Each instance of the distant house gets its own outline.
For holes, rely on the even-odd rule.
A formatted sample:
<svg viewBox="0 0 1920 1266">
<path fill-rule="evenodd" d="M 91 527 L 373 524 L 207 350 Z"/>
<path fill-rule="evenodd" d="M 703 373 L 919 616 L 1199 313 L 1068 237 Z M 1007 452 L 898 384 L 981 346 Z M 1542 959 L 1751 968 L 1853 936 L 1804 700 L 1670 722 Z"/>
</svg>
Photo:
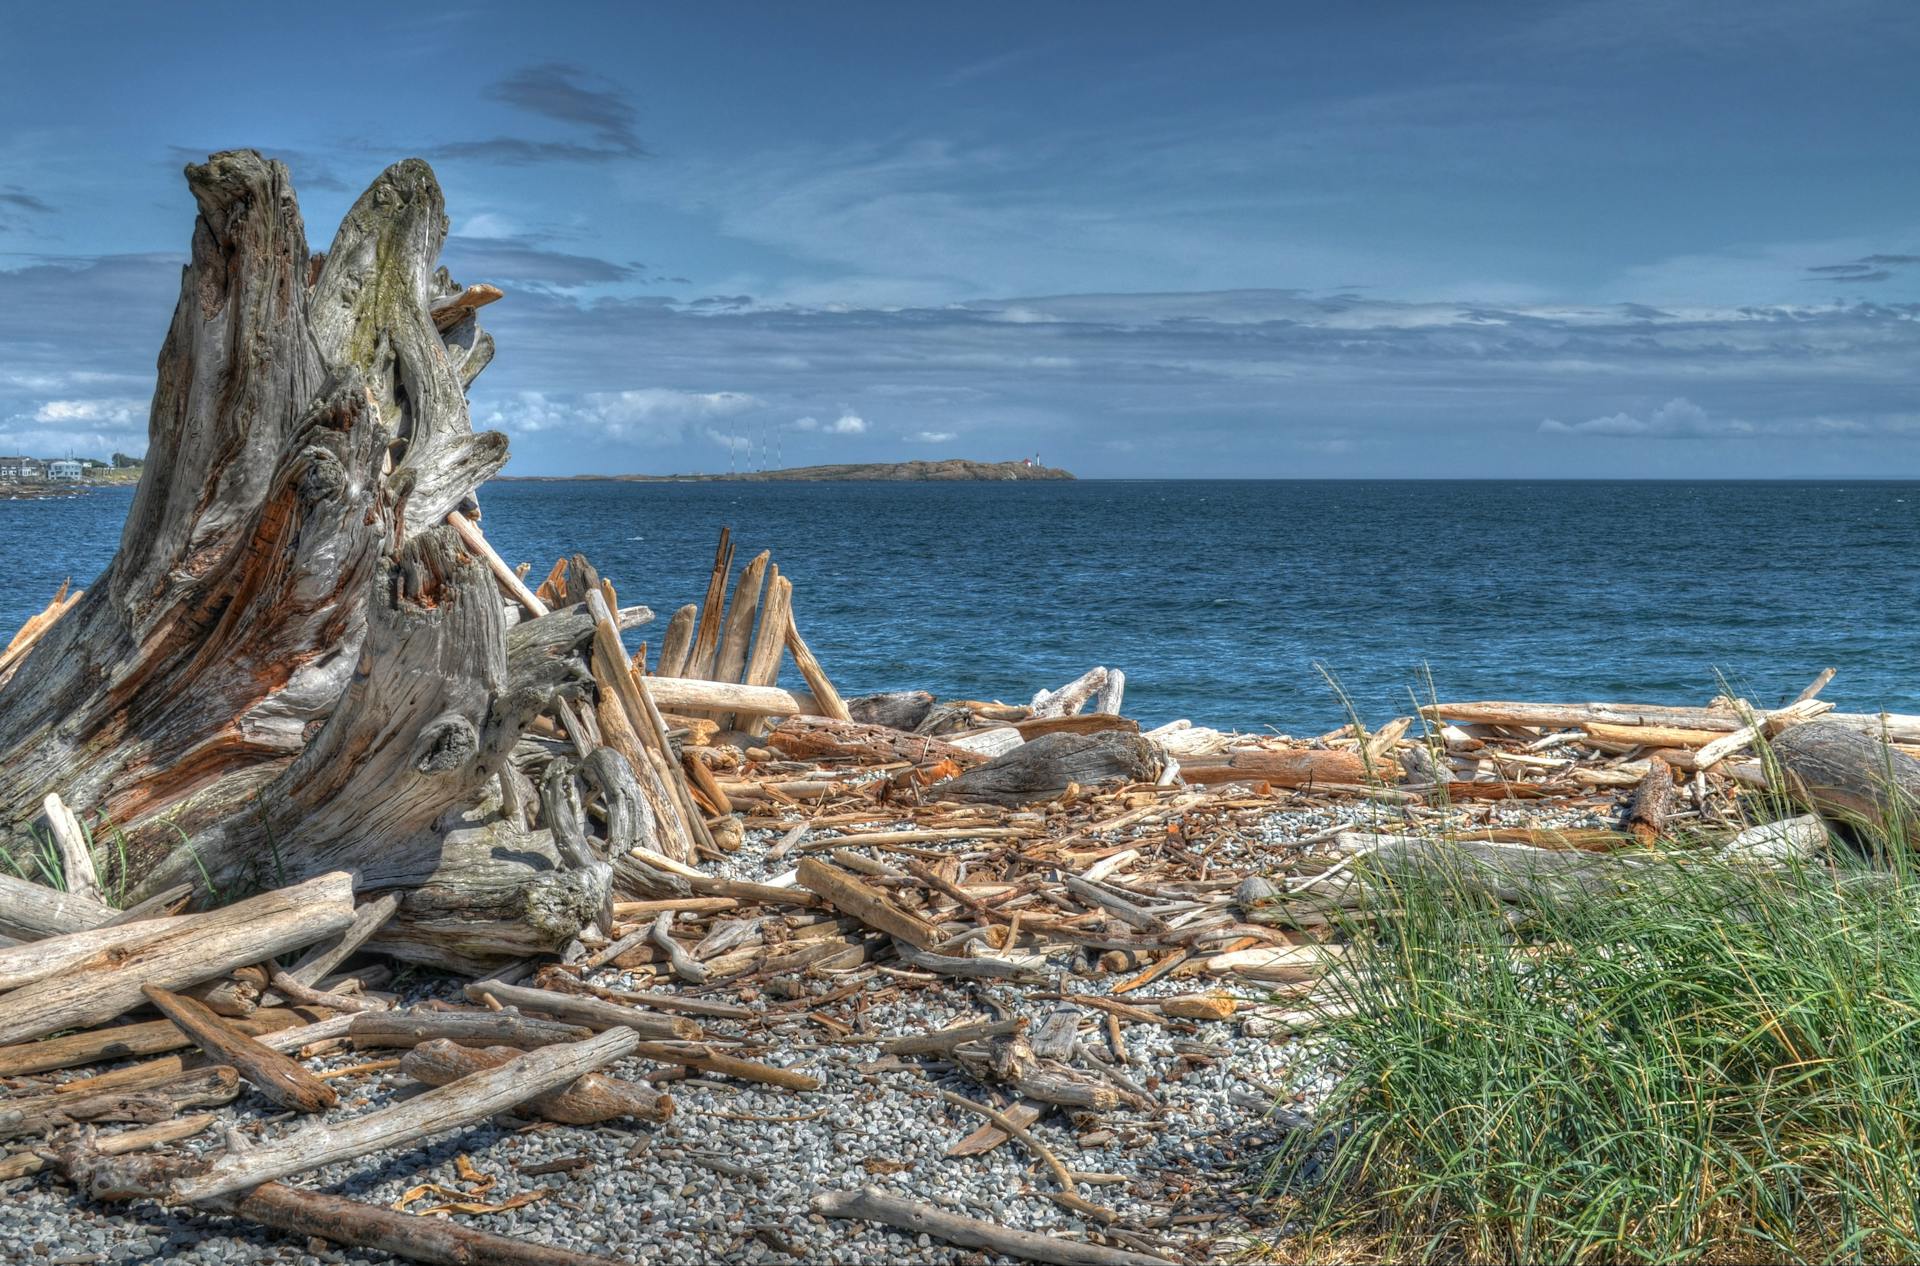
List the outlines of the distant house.
<svg viewBox="0 0 1920 1266">
<path fill-rule="evenodd" d="M 0 481 L 13 482 L 39 481 L 47 478 L 46 465 L 40 460 L 24 456 L 0 456 Z"/>
<path fill-rule="evenodd" d="M 85 479 L 85 466 L 81 461 L 73 459 L 56 459 L 45 464 L 45 478 L 54 481 L 79 481 Z"/>
</svg>

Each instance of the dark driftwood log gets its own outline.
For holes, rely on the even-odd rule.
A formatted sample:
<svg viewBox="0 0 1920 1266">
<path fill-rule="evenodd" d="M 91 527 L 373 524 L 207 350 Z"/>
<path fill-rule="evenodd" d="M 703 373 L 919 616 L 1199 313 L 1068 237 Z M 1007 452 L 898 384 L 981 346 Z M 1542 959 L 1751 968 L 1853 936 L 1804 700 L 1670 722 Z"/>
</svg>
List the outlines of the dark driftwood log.
<svg viewBox="0 0 1920 1266">
<path fill-rule="evenodd" d="M 845 701 L 847 709 L 854 722 L 884 726 L 898 730 L 911 731 L 917 728 L 933 709 L 935 697 L 926 691 L 902 691 L 867 695 Z"/>
<path fill-rule="evenodd" d="M 1920 846 L 1920 762 L 1873 736 L 1839 722 L 1819 718 L 1787 729 L 1770 742 L 1785 785 L 1783 789 L 1798 802 L 1827 818 L 1855 827 L 1874 839 L 1897 833 L 1911 846 Z"/>
<path fill-rule="evenodd" d="M 1134 733 L 1106 732 L 1093 735 L 1057 733 L 1044 736 L 936 786 L 931 793 L 942 798 L 1014 805 L 1058 797 L 1071 785 L 1090 786 L 1106 782 L 1152 780 L 1160 761 L 1151 745 Z"/>
<path fill-rule="evenodd" d="M 794 759 L 851 758 L 875 764 L 904 760 L 923 766 L 950 759 L 962 770 L 983 763 L 983 755 L 936 738 L 914 734 L 888 726 L 834 720 L 823 717 L 796 716 L 783 719 L 766 737 L 766 746 Z"/>
<path fill-rule="evenodd" d="M 442 333 L 431 313 L 463 290 L 434 265 L 448 227 L 440 189 L 426 164 L 409 159 L 386 170 L 349 211 L 322 262 L 312 255 L 285 167 L 241 150 L 186 170 L 199 211 L 178 305 L 160 357 L 146 464 L 113 564 L 0 689 L 0 814 L 15 825 L 35 819 L 48 792 L 117 824 L 129 840 L 127 874 L 106 876 L 137 900 L 176 883 L 272 887 L 333 868 L 354 871 L 359 890 L 408 890 L 404 907 L 376 943 L 387 952 L 464 967 L 563 945 L 605 901 L 606 875 L 567 866 L 546 834 L 502 821 L 492 789 L 521 731 L 561 689 L 577 689 L 561 656 L 510 656 L 496 581 L 443 521 L 506 462 L 505 437 L 472 431 L 464 391 L 493 349 L 468 312 Z"/>
<path fill-rule="evenodd" d="M 1649 759 L 1647 773 L 1635 790 L 1624 813 L 1622 821 L 1624 828 L 1643 843 L 1650 844 L 1657 840 L 1664 829 L 1673 798 L 1675 787 L 1672 769 L 1665 761 L 1656 756 Z"/>
</svg>

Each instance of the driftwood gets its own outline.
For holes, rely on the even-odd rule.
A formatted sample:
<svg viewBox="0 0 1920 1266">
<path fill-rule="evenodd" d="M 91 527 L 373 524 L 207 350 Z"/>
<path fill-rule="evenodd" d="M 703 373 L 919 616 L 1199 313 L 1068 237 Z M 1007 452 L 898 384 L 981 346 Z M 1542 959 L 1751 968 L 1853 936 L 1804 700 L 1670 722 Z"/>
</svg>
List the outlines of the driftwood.
<svg viewBox="0 0 1920 1266">
<path fill-rule="evenodd" d="M 1828 818 L 1862 830 L 1871 835 L 1897 834 L 1910 846 L 1920 846 L 1920 761 L 1829 715 L 1786 730 L 1772 741 L 1772 753 L 1779 767 L 1785 791 L 1804 806 Z"/>
<path fill-rule="evenodd" d="M 349 1246 L 371 1248 L 435 1266 L 616 1266 L 616 1259 L 558 1249 L 529 1241 L 521 1236 L 500 1236 L 439 1218 L 414 1215 L 338 1197 L 268 1182 L 241 1193 L 198 1202 L 205 1208 L 241 1217 L 302 1236 L 316 1237 Z"/>
<path fill-rule="evenodd" d="M 192 1045 L 191 1041 L 172 1021 L 160 1020 L 93 1030 L 0 1047 L 0 1077 L 21 1076 L 103 1061 L 163 1053 Z M 326 1013 L 309 1009 L 261 1008 L 248 1017 L 229 1019 L 226 1023 L 251 1037 L 301 1025 L 322 1017 Z"/>
<path fill-rule="evenodd" d="M 264 1145 L 207 1159 L 168 1158 L 157 1163 L 78 1157 L 66 1167 L 77 1183 L 95 1199 L 153 1198 L 172 1203 L 200 1203 L 242 1192 L 265 1182 L 395 1147 L 410 1146 L 510 1108 L 632 1052 L 636 1040 L 631 1033 L 617 1030 L 575 1043 L 544 1048 L 377 1111 L 343 1121 L 315 1120 Z"/>
<path fill-rule="evenodd" d="M 979 1219 L 951 1213 L 931 1205 L 892 1196 L 870 1185 L 856 1189 L 816 1194 L 810 1202 L 814 1212 L 830 1217 L 869 1220 L 893 1226 L 911 1234 L 924 1234 L 951 1243 L 1023 1260 L 1071 1266 L 1168 1266 L 1172 1259 L 1012 1229 Z"/>
<path fill-rule="evenodd" d="M 433 172 L 417 159 L 394 164 L 354 204 L 317 267 L 284 166 L 247 151 L 221 153 L 186 173 L 200 212 L 174 318 L 160 355 L 145 468 L 113 563 L 77 604 L 49 626 L 0 690 L 0 814 L 17 823 L 36 816 L 49 792 L 125 833 L 127 873 L 114 878 L 134 902 L 180 883 L 259 887 L 350 868 L 365 891 L 404 891 L 406 902 L 384 941 L 391 952 L 460 965 L 563 945 L 601 905 L 605 892 L 560 864 L 543 833 L 502 823 L 490 789 L 521 732 L 576 676 L 510 660 L 497 580 L 445 519 L 506 462 L 505 437 L 472 432 L 463 390 L 491 353 L 464 290 L 433 267 L 448 224 Z M 432 312 L 455 320 L 443 333 Z"/>
<path fill-rule="evenodd" d="M 188 1108 L 224 1105 L 239 1096 L 240 1075 L 230 1066 L 212 1066 L 183 1072 L 156 1084 L 132 1090 L 108 1089 L 93 1093 L 51 1093 L 9 1100 L 0 1109 L 0 1134 L 47 1134 L 79 1123 L 116 1122 L 154 1122 L 166 1120 Z"/>
<path fill-rule="evenodd" d="M 253 910 L 283 901 L 281 894 L 271 894 L 204 916 L 131 925 L 124 931 L 143 932 L 144 939 L 116 946 L 111 952 L 40 978 L 0 996 L 0 1042 L 14 1042 L 63 1029 L 101 1024 L 142 1003 L 142 986 L 178 989 L 303 946 L 348 926 L 352 920 L 350 877 L 341 874 L 312 881 L 332 894 L 254 918 Z"/>
<path fill-rule="evenodd" d="M 844 913 L 877 930 L 922 950 L 929 948 L 939 939 L 937 929 L 919 916 L 901 909 L 883 895 L 831 865 L 816 858 L 807 858 L 801 862 L 798 871 L 798 883 Z"/>
<path fill-rule="evenodd" d="M 464 1046 L 530 1049 L 586 1039 L 594 1031 L 583 1026 L 523 1016 L 512 1012 L 427 1010 L 416 1008 L 408 1010 L 357 1014 L 347 1030 L 357 1047 L 411 1047 L 430 1041 L 451 1041 Z"/>
<path fill-rule="evenodd" d="M 816 717 L 792 717 L 784 720 L 766 736 L 766 746 L 793 759 L 847 759 L 876 764 L 905 760 L 920 766 L 950 759 L 963 769 L 981 763 L 983 758 L 977 753 L 933 737 L 918 735 L 891 727 Z"/>
<path fill-rule="evenodd" d="M 1369 777 L 1366 763 L 1358 752 L 1338 749 L 1267 750 L 1250 749 L 1215 757 L 1192 757 L 1181 760 L 1180 776 L 1189 783 L 1204 785 L 1236 781 L 1259 782 L 1288 787 L 1330 783 L 1345 785 L 1363 784 Z M 1384 766 L 1375 766 L 1373 777 L 1392 781 L 1398 774 Z"/>
<path fill-rule="evenodd" d="M 72 894 L 8 874 L 0 873 L 0 935 L 16 941 L 29 942 L 99 927 L 113 919 L 119 912 L 97 900 Z"/>
<path fill-rule="evenodd" d="M 644 1039 L 697 1039 L 703 1032 L 696 1022 L 680 1017 L 657 1014 L 591 997 L 563 994 L 548 990 L 483 981 L 467 987 L 468 996 L 477 1001 L 484 995 L 491 995 L 497 1002 L 547 1014 L 562 1022 L 586 1026 L 598 1032 L 624 1027 Z"/>
<path fill-rule="evenodd" d="M 211 1114 L 197 1114 L 164 1121 L 137 1129 L 96 1136 L 92 1143 L 93 1149 L 103 1155 L 120 1155 L 188 1138 L 208 1128 L 217 1118 Z M 53 1163 L 38 1151 L 22 1151 L 0 1159 L 0 1182 L 43 1172 Z"/>
<path fill-rule="evenodd" d="M 915 731 L 934 709 L 935 699 L 931 693 L 923 691 L 900 691 L 859 696 L 846 702 L 849 719 L 858 723 L 884 726 L 905 731 Z"/>
<path fill-rule="evenodd" d="M 254 1040 L 196 1000 L 148 984 L 142 991 L 146 998 L 199 1047 L 210 1058 L 229 1064 L 264 1096 L 281 1107 L 311 1113 L 333 1108 L 339 1100 L 334 1090 L 289 1057 Z"/>
<path fill-rule="evenodd" d="M 651 1087 L 590 1073 L 569 1084 L 527 1100 L 515 1110 L 561 1124 L 586 1125 L 623 1117 L 659 1123 L 672 1117 L 673 1101 Z M 521 1052 L 514 1047 L 470 1047 L 441 1038 L 415 1047 L 400 1063 L 403 1074 L 431 1086 L 444 1085 L 465 1076 L 504 1064 Z"/>
<path fill-rule="evenodd" d="M 1644 844 L 1652 844 L 1664 832 L 1674 793 L 1674 781 L 1671 767 L 1662 759 L 1655 757 L 1648 761 L 1648 771 L 1635 791 L 1622 818 L 1623 827 Z"/>
<path fill-rule="evenodd" d="M 1046 735 L 938 785 L 936 794 L 955 800 L 1015 804 L 1058 798 L 1072 785 L 1087 787 L 1115 781 L 1151 781 L 1161 761 L 1150 745 L 1134 733 L 1106 732 L 1093 735 L 1059 733 Z"/>
</svg>

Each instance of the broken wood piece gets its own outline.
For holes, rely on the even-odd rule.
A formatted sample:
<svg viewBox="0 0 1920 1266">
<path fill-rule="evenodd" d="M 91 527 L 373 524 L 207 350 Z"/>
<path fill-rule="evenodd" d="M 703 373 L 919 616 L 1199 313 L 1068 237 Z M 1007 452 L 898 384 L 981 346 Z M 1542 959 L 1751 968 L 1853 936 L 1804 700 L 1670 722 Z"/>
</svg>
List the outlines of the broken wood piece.
<svg viewBox="0 0 1920 1266">
<path fill-rule="evenodd" d="M 379 1151 L 415 1145 L 513 1107 L 631 1053 L 638 1041 L 630 1031 L 605 1032 L 580 1042 L 545 1047 L 380 1110 L 342 1121 L 316 1120 L 262 1145 L 200 1161 L 182 1157 L 156 1174 L 151 1166 L 128 1169 L 123 1162 L 105 1158 L 87 1166 L 68 1166 L 76 1181 L 97 1200 L 145 1196 L 175 1203 L 198 1203 L 242 1192 L 262 1183 Z"/>
<path fill-rule="evenodd" d="M 871 1185 L 813 1195 L 809 1206 L 822 1216 L 879 1222 L 913 1234 L 922 1234 L 964 1247 L 976 1248 L 1022 1260 L 1055 1264 L 1059 1266 L 1173 1266 L 1172 1259 L 1125 1250 L 1113 1249 L 1055 1236 L 1015 1230 L 991 1222 L 948 1212 L 935 1206 L 890 1195 Z"/>
<path fill-rule="evenodd" d="M 449 1040 L 464 1046 L 536 1049 L 546 1046 L 583 1040 L 595 1031 L 585 1026 L 520 1015 L 512 1012 L 413 1009 L 355 1014 L 346 1030 L 357 1048 L 412 1047 L 433 1040 Z M 501 988 L 497 982 L 482 981 L 471 987 L 483 993 Z"/>
<path fill-rule="evenodd" d="M 181 1140 L 202 1132 L 218 1119 L 214 1114 L 198 1114 L 165 1121 L 117 1133 L 97 1135 L 91 1140 L 91 1148 L 103 1155 L 120 1155 Z M 43 1172 L 52 1163 L 38 1151 L 23 1151 L 0 1159 L 0 1182 Z"/>
<path fill-rule="evenodd" d="M 563 994 L 544 989 L 482 981 L 466 986 L 467 997 L 478 1002 L 482 994 L 490 994 L 500 1003 L 544 1013 L 566 1023 L 584 1025 L 597 1032 L 619 1027 L 629 1029 L 640 1038 L 694 1040 L 702 1036 L 702 1029 L 696 1022 L 682 1017 L 662 1015 L 590 997 Z"/>
<path fill-rule="evenodd" d="M 513 569 L 509 567 L 487 541 L 476 523 L 460 510 L 450 511 L 445 520 L 464 544 L 478 555 L 504 591 L 516 601 L 534 618 L 549 614 L 547 605 L 528 588 Z"/>
<path fill-rule="evenodd" d="M 575 1081 L 532 1098 L 515 1110 L 561 1124 L 586 1125 L 623 1117 L 659 1123 L 672 1117 L 673 1101 L 649 1086 L 612 1078 L 599 1073 L 588 1073 Z M 429 1086 L 441 1086 L 469 1074 L 502 1065 L 520 1053 L 515 1047 L 473 1047 L 439 1038 L 416 1046 L 399 1062 L 402 1073 Z"/>
<path fill-rule="evenodd" d="M 232 1065 L 240 1075 L 276 1105 L 295 1111 L 310 1113 L 333 1108 L 339 1100 L 334 1091 L 294 1060 L 261 1044 L 220 1017 L 198 1001 L 149 984 L 141 989 L 145 997 L 212 1059 Z"/>
<path fill-rule="evenodd" d="M 948 1158 L 962 1158 L 989 1153 L 1014 1137 L 992 1122 L 988 1122 L 948 1147 L 944 1154 Z M 1017 1099 L 1003 1111 L 1005 1116 L 1023 1126 L 1031 1126 L 1048 1110 L 1050 1106 Z"/>
<path fill-rule="evenodd" d="M 800 863 L 797 878 L 799 884 L 838 909 L 869 927 L 924 951 L 939 939 L 938 930 L 922 918 L 900 908 L 885 896 L 834 866 L 817 858 L 808 857 Z"/>
<path fill-rule="evenodd" d="M 818 1090 L 822 1084 L 821 1080 L 811 1075 L 717 1052 L 705 1046 L 663 1042 L 641 1042 L 633 1052 L 639 1057 L 695 1069 L 740 1080 L 751 1081 L 803 1092 Z"/>
<path fill-rule="evenodd" d="M 147 1123 L 163 1121 L 188 1108 L 218 1106 L 231 1102 L 239 1095 L 240 1077 L 231 1066 L 217 1065 L 189 1070 L 138 1088 L 113 1088 L 87 1092 L 72 1092 L 57 1087 L 53 1092 L 12 1098 L 0 1103 L 0 1135 L 49 1134 L 79 1123 L 122 1121 Z"/>
<path fill-rule="evenodd" d="M 469 284 L 459 294 L 436 301 L 429 307 L 429 314 L 437 330 L 444 333 L 478 309 L 502 298 L 504 294 L 498 287 L 483 283 Z"/>
<path fill-rule="evenodd" d="M 817 703 L 820 714 L 831 719 L 846 722 L 854 720 L 848 707 L 799 632 L 789 604 L 788 618 L 785 633 L 785 644 L 803 678 Z"/>
<path fill-rule="evenodd" d="M 1648 771 L 1635 790 L 1622 819 L 1623 828 L 1644 844 L 1652 845 L 1664 832 L 1674 793 L 1674 780 L 1671 767 L 1663 760 L 1653 756 L 1648 762 Z"/>
<path fill-rule="evenodd" d="M 999 1129 L 1022 1142 L 1033 1156 L 1046 1165 L 1062 1188 L 1062 1192 L 1055 1198 L 1067 1207 L 1103 1222 L 1113 1221 L 1117 1216 L 1114 1211 L 1084 1199 L 1078 1195 L 1075 1175 L 1059 1160 L 1058 1156 L 1022 1124 L 995 1108 L 969 1099 L 949 1091 L 941 1090 L 940 1096 L 944 1102 L 982 1116 Z"/>
<path fill-rule="evenodd" d="M 75 897 L 105 903 L 86 833 L 77 817 L 68 807 L 57 792 L 50 792 L 43 798 L 43 808 L 50 833 L 60 857 L 65 891 Z"/>
<path fill-rule="evenodd" d="M 556 1248 L 531 1241 L 523 1235 L 504 1236 L 457 1224 L 446 1218 L 412 1214 L 269 1181 L 245 1192 L 197 1202 L 205 1207 L 303 1236 L 325 1239 L 349 1248 L 369 1248 L 433 1266 L 620 1266 L 616 1259 Z"/>
</svg>

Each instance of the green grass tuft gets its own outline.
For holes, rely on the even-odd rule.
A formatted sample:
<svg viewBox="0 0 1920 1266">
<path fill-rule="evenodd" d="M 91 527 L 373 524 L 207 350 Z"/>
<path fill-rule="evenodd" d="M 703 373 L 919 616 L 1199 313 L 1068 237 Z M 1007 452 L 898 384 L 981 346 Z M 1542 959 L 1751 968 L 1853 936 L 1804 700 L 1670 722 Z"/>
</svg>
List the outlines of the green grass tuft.
<svg viewBox="0 0 1920 1266">
<path fill-rule="evenodd" d="M 1334 1259 L 1566 1262 L 1814 1260 L 1915 1260 L 1920 1244 L 1920 887 L 1904 873 L 1760 872 L 1696 862 L 1648 866 L 1605 895 L 1543 890 L 1525 919 L 1439 876 L 1397 881 L 1379 900 L 1332 983 L 1360 1011 L 1329 1031 L 1347 1074 L 1273 1172 L 1273 1190 L 1305 1229 L 1282 1253 Z"/>
</svg>

